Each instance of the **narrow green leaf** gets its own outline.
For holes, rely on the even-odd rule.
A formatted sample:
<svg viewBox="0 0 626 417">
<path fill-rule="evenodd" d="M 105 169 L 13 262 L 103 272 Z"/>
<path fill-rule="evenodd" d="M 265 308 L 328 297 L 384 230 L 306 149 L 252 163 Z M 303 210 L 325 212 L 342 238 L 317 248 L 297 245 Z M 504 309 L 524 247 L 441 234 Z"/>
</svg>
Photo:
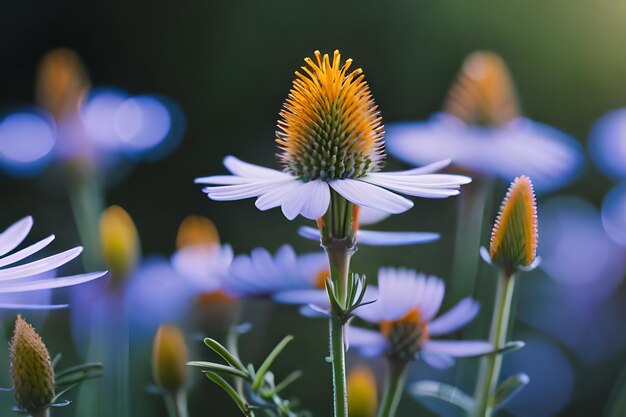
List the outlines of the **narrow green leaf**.
<svg viewBox="0 0 626 417">
<path fill-rule="evenodd" d="M 499 350 L 496 352 L 503 355 L 511 353 L 519 349 L 523 348 L 526 344 L 525 342 L 521 341 L 509 341 Z"/>
<path fill-rule="evenodd" d="M 504 405 L 523 389 L 530 381 L 529 376 L 523 373 L 519 373 L 511 376 L 504 381 L 495 391 L 490 400 L 496 409 Z"/>
<path fill-rule="evenodd" d="M 227 363 L 245 373 L 246 369 L 239 359 L 234 355 L 229 352 L 228 349 L 215 340 L 210 338 L 204 338 L 204 344 L 224 359 Z"/>
<path fill-rule="evenodd" d="M 469 413 L 471 413 L 475 406 L 475 402 L 473 398 L 456 387 L 446 384 L 433 381 L 419 381 L 409 387 L 409 392 L 412 396 L 419 397 L 426 397 L 435 398 L 457 406 Z"/>
<path fill-rule="evenodd" d="M 264 377 L 267 372 L 276 358 L 282 351 L 287 345 L 290 342 L 295 338 L 289 334 L 275 347 L 262 364 L 259 368 L 256 374 L 252 383 L 252 388 L 254 392 L 258 392 L 262 385 Z"/>
<path fill-rule="evenodd" d="M 267 398 L 268 398 L 279 393 L 290 385 L 294 382 L 299 379 L 303 376 L 303 371 L 297 370 L 288 375 L 285 379 L 278 384 L 272 389 L 263 394 Z"/>
<path fill-rule="evenodd" d="M 74 384 L 69 386 L 60 392 L 55 395 L 50 402 L 52 403 L 56 403 L 62 396 L 72 389 L 78 385 L 78 383 L 76 383 Z"/>
<path fill-rule="evenodd" d="M 250 408 L 248 404 L 243 397 L 239 395 L 235 389 L 225 381 L 222 377 L 217 374 L 210 371 L 203 371 L 203 372 L 207 378 L 219 386 L 232 398 L 235 403 L 245 416 L 251 416 L 252 414 Z"/>
<path fill-rule="evenodd" d="M 623 417 L 624 410 L 626 410 L 626 367 L 624 367 L 614 386 L 612 390 L 608 401 L 605 407 L 605 412 L 603 415 L 606 417 Z"/>
<path fill-rule="evenodd" d="M 211 362 L 197 361 L 186 362 L 189 367 L 190 366 L 198 367 L 214 372 L 222 374 L 222 373 L 238 377 L 249 380 L 250 378 L 248 374 L 237 369 L 233 367 L 221 364 Z"/>
<path fill-rule="evenodd" d="M 337 298 L 335 293 L 334 284 L 333 284 L 331 279 L 327 277 L 325 288 L 331 305 L 331 309 L 334 311 L 342 312 L 343 311 L 343 307 L 342 305 Z"/>
<path fill-rule="evenodd" d="M 55 385 L 58 386 L 70 385 L 76 383 L 82 382 L 83 380 L 96 378 L 102 376 L 103 365 L 100 363 L 89 363 L 71 367 L 55 374 Z"/>
</svg>

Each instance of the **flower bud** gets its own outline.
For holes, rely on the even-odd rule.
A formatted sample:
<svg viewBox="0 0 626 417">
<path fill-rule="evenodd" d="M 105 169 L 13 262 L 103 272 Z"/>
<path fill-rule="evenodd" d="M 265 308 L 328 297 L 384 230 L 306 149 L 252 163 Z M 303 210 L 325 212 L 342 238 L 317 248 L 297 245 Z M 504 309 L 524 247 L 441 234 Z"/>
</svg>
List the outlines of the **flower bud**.
<svg viewBox="0 0 626 417">
<path fill-rule="evenodd" d="M 489 254 L 493 262 L 508 271 L 513 272 L 521 268 L 528 267 L 535 261 L 538 242 L 538 230 L 536 201 L 531 180 L 525 176 L 520 176 L 515 179 L 510 186 L 506 196 L 503 201 L 491 235 Z"/>
<path fill-rule="evenodd" d="M 57 121 L 71 115 L 77 114 L 82 103 L 90 87 L 90 83 L 85 70 L 79 58 L 73 51 L 60 47 L 49 52 L 44 56 L 39 65 L 36 88 L 37 102 L 44 108 L 51 113 Z"/>
<path fill-rule="evenodd" d="M 31 325 L 19 315 L 16 321 L 14 333 L 10 345 L 10 366 L 14 392 L 18 407 L 23 410 L 30 413 L 48 407 L 55 394 L 54 379 L 54 373 L 48 351 L 43 341 Z"/>
<path fill-rule="evenodd" d="M 375 377 L 369 368 L 365 366 L 359 366 L 349 372 L 347 380 L 348 403 L 349 417 L 374 417 L 376 413 L 377 403 L 377 390 Z"/>
<path fill-rule="evenodd" d="M 132 219 L 126 211 L 118 206 L 111 206 L 105 210 L 100 219 L 100 229 L 101 243 L 104 259 L 111 273 L 112 278 L 115 282 L 119 282 L 125 278 L 134 271 L 140 255 L 140 244 L 137 231 Z"/>
<path fill-rule="evenodd" d="M 167 391 L 176 392 L 183 388 L 187 374 L 187 364 L 188 358 L 187 351 L 181 331 L 174 325 L 164 324 L 159 327 L 154 340 L 152 361 L 153 375 L 156 383 L 162 388 Z"/>
<path fill-rule="evenodd" d="M 209 246 L 218 245 L 220 242 L 219 235 L 216 227 L 212 221 L 205 217 L 195 215 L 186 217 L 181 223 L 178 230 L 176 241 L 176 247 L 179 249 L 186 247 L 197 246 Z"/>
</svg>

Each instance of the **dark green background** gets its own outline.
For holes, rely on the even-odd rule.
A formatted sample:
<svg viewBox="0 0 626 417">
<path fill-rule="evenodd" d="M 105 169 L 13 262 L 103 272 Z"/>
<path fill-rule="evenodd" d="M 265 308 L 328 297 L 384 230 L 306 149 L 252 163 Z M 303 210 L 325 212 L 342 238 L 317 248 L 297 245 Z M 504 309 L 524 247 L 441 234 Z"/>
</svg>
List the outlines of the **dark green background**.
<svg viewBox="0 0 626 417">
<path fill-rule="evenodd" d="M 449 84 L 466 54 L 479 48 L 499 52 L 511 67 L 526 115 L 569 132 L 584 142 L 592 122 L 609 109 L 626 105 L 626 3 L 615 0 L 585 1 L 581 0 L 519 1 L 458 0 L 333 1 L 111 1 L 105 2 L 65 1 L 3 1 L 0 13 L 0 106 L 32 102 L 36 64 L 44 52 L 56 46 L 70 46 L 82 56 L 95 85 L 114 85 L 135 93 L 157 92 L 175 99 L 186 113 L 187 129 L 182 146 L 163 162 L 139 165 L 126 181 L 107 190 L 107 201 L 124 206 L 136 220 L 145 253 L 169 254 L 174 248 L 174 236 L 179 222 L 188 214 L 203 214 L 215 220 L 224 241 L 231 242 L 239 253 L 261 245 L 273 250 L 288 240 L 302 250 L 316 247 L 294 236 L 301 219 L 288 223 L 277 210 L 260 214 L 251 203 L 210 203 L 192 182 L 194 177 L 220 172 L 222 156 L 232 154 L 261 165 L 275 165 L 274 133 L 278 111 L 288 91 L 294 71 L 315 48 L 327 52 L 337 49 L 363 68 L 385 121 L 425 118 L 440 107 Z M 321 416 L 329 415 L 330 388 L 324 385 L 329 375 L 319 374 L 325 349 L 325 323 L 300 320 L 291 309 L 253 304 L 248 311 L 264 310 L 271 314 L 256 330 L 255 348 L 242 350 L 258 360 L 285 332 L 296 332 L 297 341 L 277 368 L 285 372 L 302 362 L 308 377 L 292 392 L 301 396 L 305 406 Z M 455 217 L 455 201 L 421 201 L 415 210 L 387 221 L 388 227 L 442 231 L 442 241 L 413 250 L 362 249 L 356 259 L 356 269 L 372 274 L 380 264 L 407 265 L 444 276 L 449 272 Z M 56 232 L 58 249 L 79 243 L 67 197 L 54 174 L 23 180 L 1 177 L 0 224 L 4 226 L 27 213 L 35 215 L 37 237 Z M 195 416 L 237 415 L 222 393 L 205 383 L 194 387 L 191 404 Z M 588 163 L 586 174 L 564 192 L 581 195 L 598 205 L 611 184 Z M 609 394 L 606 389 L 587 406 L 577 403 L 562 416 L 593 416 Z M 146 394 L 136 398 L 137 415 L 152 415 L 154 402 Z M 53 348 L 62 349 L 61 329 L 49 326 L 44 330 Z M 407 398 L 401 416 L 429 415 Z M 150 377 L 140 374 L 134 384 L 139 393 Z M 608 386 L 616 376 L 614 372 L 599 376 Z M 391 161 L 392 168 L 402 164 Z"/>
</svg>

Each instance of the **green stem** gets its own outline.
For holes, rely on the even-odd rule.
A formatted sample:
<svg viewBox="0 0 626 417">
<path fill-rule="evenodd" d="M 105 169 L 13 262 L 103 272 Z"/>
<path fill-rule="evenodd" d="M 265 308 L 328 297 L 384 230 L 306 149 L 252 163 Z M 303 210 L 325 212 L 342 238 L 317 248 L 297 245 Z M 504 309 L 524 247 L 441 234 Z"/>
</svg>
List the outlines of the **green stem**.
<svg viewBox="0 0 626 417">
<path fill-rule="evenodd" d="M 479 178 L 464 188 L 464 192 L 459 196 L 457 218 L 457 223 L 453 261 L 450 276 L 450 282 L 447 286 L 450 290 L 446 306 L 451 307 L 469 294 L 473 294 L 475 289 L 480 257 L 478 255 L 483 232 L 483 219 L 490 218 L 491 204 L 495 180 L 488 178 Z"/>
<path fill-rule="evenodd" d="M 170 392 L 163 394 L 167 405 L 168 413 L 170 417 L 188 417 L 189 415 L 187 407 L 187 402 L 186 395 L 183 389 L 176 392 Z"/>
<path fill-rule="evenodd" d="M 96 174 L 80 172 L 76 167 L 76 172 L 71 170 L 68 185 L 71 205 L 75 220 L 82 243 L 84 247 L 83 260 L 85 267 L 89 270 L 101 268 L 103 264 L 100 247 L 99 230 L 99 218 L 104 208 L 104 202 L 102 186 L 100 181 Z"/>
<path fill-rule="evenodd" d="M 330 343 L 331 353 L 333 382 L 334 414 L 335 417 L 348 417 L 347 391 L 345 357 L 345 346 L 343 326 L 341 319 L 333 315 L 330 320 Z"/>
<path fill-rule="evenodd" d="M 49 407 L 45 407 L 45 408 L 40 409 L 33 412 L 31 414 L 32 417 L 49 417 L 50 415 L 50 409 Z"/>
<path fill-rule="evenodd" d="M 378 417 L 394 417 L 404 390 L 406 378 L 406 372 L 407 364 L 406 362 L 389 359 L 388 362 L 388 376 L 384 394 L 380 408 L 379 407 Z"/>
<path fill-rule="evenodd" d="M 503 270 L 498 278 L 498 284 L 490 332 L 490 341 L 493 345 L 496 351 L 504 347 L 507 341 L 508 329 L 510 322 L 511 309 L 514 289 L 515 285 L 515 278 L 514 274 L 508 273 Z M 502 354 L 494 353 L 483 358 L 478 379 L 475 396 L 477 403 L 477 408 L 475 417 L 492 417 L 494 405 L 492 401 L 492 395 L 497 385 L 499 379 L 502 362 Z"/>
</svg>

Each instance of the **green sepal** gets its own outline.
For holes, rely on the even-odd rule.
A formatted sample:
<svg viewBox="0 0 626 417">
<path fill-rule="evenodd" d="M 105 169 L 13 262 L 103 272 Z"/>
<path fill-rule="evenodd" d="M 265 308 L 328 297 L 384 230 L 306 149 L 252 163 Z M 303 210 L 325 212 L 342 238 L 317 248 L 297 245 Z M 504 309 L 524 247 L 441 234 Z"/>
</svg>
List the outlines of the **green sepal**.
<svg viewBox="0 0 626 417">
<path fill-rule="evenodd" d="M 228 363 L 235 368 L 236 368 L 243 372 L 246 372 L 246 368 L 238 358 L 234 355 L 229 352 L 228 349 L 215 340 L 208 337 L 204 339 L 204 344 L 211 349 L 221 357 Z"/>
<path fill-rule="evenodd" d="M 520 373 L 508 377 L 494 392 L 490 400 L 494 407 L 494 410 L 504 405 L 516 395 L 530 382 L 530 378 L 525 373 Z"/>
<path fill-rule="evenodd" d="M 265 375 L 277 357 L 284 349 L 294 338 L 293 336 L 289 335 L 284 338 L 278 344 L 267 357 L 259 368 L 253 380 L 252 385 L 252 389 L 254 392 L 258 392 L 262 386 Z"/>
<path fill-rule="evenodd" d="M 411 395 L 415 397 L 428 397 L 437 399 L 459 407 L 469 414 L 472 413 L 475 407 L 475 400 L 470 396 L 458 388 L 450 385 L 434 381 L 420 381 L 410 386 L 408 390 Z"/>
</svg>

